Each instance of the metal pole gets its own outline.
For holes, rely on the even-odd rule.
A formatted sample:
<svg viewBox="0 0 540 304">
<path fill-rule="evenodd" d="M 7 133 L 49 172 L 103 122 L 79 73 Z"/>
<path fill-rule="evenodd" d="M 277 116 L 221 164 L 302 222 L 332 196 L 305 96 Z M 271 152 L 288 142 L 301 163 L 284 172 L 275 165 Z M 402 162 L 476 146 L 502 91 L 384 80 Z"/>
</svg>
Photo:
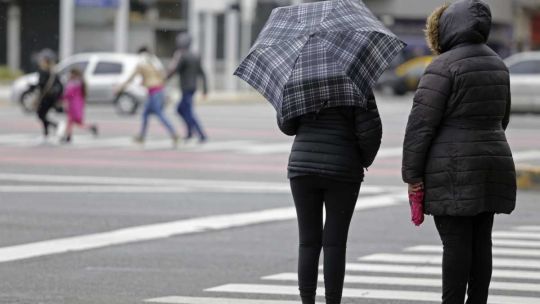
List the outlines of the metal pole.
<svg viewBox="0 0 540 304">
<path fill-rule="evenodd" d="M 124 53 L 128 51 L 129 22 L 130 2 L 129 0 L 118 0 L 118 8 L 115 23 L 115 51 L 120 53 Z"/>
<path fill-rule="evenodd" d="M 225 31 L 225 89 L 230 90 L 238 90 L 236 78 L 232 76 L 236 68 L 238 60 L 239 52 L 239 15 L 238 11 L 234 9 L 231 9 L 226 12 Z"/>
<path fill-rule="evenodd" d="M 20 56 L 21 52 L 21 10 L 17 3 L 10 3 L 8 9 L 7 16 L 8 14 L 7 31 L 7 62 L 10 69 L 15 70 L 19 70 L 20 68 L 21 60 Z"/>
<path fill-rule="evenodd" d="M 190 0 L 189 5 L 188 12 L 189 10 L 188 18 L 189 28 L 188 30 L 192 39 L 192 50 L 196 53 L 198 53 L 200 49 L 200 23 L 199 12 L 196 6 L 196 0 Z"/>
<path fill-rule="evenodd" d="M 60 53 L 60 59 L 63 59 L 73 54 L 74 34 L 74 30 L 75 24 L 74 20 L 75 6 L 74 0 L 61 0 L 60 7 L 60 47 L 59 45 Z"/>
<path fill-rule="evenodd" d="M 203 63 L 204 64 L 208 80 L 210 92 L 215 88 L 216 60 L 216 42 L 217 36 L 216 32 L 217 28 L 216 17 L 213 13 L 209 12 L 208 11 L 205 15 L 205 20 L 204 30 L 205 38 L 204 42 Z"/>
</svg>

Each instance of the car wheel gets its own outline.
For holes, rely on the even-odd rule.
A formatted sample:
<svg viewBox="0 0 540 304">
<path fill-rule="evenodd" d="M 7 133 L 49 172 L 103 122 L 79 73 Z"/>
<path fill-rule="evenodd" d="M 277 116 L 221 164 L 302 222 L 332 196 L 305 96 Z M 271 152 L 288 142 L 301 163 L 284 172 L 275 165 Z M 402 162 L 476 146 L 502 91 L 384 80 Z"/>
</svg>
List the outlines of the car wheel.
<svg viewBox="0 0 540 304">
<path fill-rule="evenodd" d="M 22 109 L 24 113 L 30 113 L 35 112 L 34 104 L 37 97 L 38 97 L 39 91 L 37 90 L 32 91 L 28 90 L 21 95 L 20 100 L 20 104 Z"/>
<path fill-rule="evenodd" d="M 115 107 L 117 114 L 122 115 L 132 115 L 136 114 L 139 104 L 138 100 L 132 95 L 127 93 L 122 93 L 116 98 L 115 103 Z"/>
</svg>

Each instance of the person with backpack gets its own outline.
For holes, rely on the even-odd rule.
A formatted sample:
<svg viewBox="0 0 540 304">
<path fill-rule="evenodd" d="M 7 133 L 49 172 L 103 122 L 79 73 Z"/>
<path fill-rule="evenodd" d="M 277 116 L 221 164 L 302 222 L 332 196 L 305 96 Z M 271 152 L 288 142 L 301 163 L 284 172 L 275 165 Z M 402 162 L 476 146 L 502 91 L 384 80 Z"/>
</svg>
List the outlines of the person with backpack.
<svg viewBox="0 0 540 304">
<path fill-rule="evenodd" d="M 49 50 L 43 50 L 39 56 L 38 64 L 39 64 L 38 78 L 38 83 L 30 88 L 30 91 L 39 90 L 38 96 L 34 102 L 34 106 L 36 110 L 37 116 L 43 127 L 43 140 L 47 141 L 50 133 L 49 131 L 50 127 L 57 129 L 58 123 L 49 119 L 48 114 L 50 110 L 56 107 L 58 101 L 62 95 L 63 91 L 63 86 L 58 76 L 54 71 L 55 59 L 54 53 Z"/>
<path fill-rule="evenodd" d="M 84 118 L 85 102 L 87 90 L 82 71 L 77 68 L 74 68 L 70 70 L 69 80 L 66 86 L 63 98 L 65 102 L 66 111 L 68 120 L 65 137 L 61 141 L 64 143 L 70 143 L 72 139 L 73 127 L 76 126 L 89 130 L 94 136 L 98 136 L 98 128 L 96 124 L 88 125 L 84 124 Z"/>
</svg>

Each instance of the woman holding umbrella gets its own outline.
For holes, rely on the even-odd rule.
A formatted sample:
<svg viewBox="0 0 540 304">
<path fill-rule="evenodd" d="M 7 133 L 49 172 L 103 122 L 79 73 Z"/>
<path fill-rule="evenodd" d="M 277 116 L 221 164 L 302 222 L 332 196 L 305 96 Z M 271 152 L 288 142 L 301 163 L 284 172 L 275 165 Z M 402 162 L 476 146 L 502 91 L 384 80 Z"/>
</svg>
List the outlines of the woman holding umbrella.
<svg viewBox="0 0 540 304">
<path fill-rule="evenodd" d="M 508 70 L 501 58 L 486 45 L 491 26 L 491 14 L 489 6 L 481 0 L 460 0 L 449 6 L 441 6 L 429 17 L 426 31 L 429 45 L 439 57 L 427 68 L 416 94 L 405 137 L 403 161 L 403 178 L 412 192 L 425 190 L 425 213 L 434 215 L 435 223 L 444 247 L 443 260 L 443 304 L 464 303 L 467 292 L 469 304 L 487 304 L 492 268 L 492 249 L 491 234 L 495 213 L 510 213 L 515 209 L 516 193 L 516 175 L 511 151 L 505 136 L 505 130 L 509 124 L 510 106 L 510 84 Z"/>
<path fill-rule="evenodd" d="M 375 100 L 372 93 L 372 87 L 383 71 L 405 45 L 379 22 L 360 0 L 342 0 L 312 3 L 275 9 L 251 51 L 235 73 L 263 94 L 277 110 L 278 125 L 285 134 L 295 136 L 288 167 L 288 175 L 297 212 L 299 235 L 298 281 L 302 304 L 315 304 L 320 252 L 324 249 L 324 275 L 327 304 L 341 304 L 345 271 L 346 247 L 349 227 L 364 176 L 364 168 L 371 166 L 381 144 L 382 126 Z M 326 222 L 323 222 L 323 208 L 326 208 Z"/>
</svg>

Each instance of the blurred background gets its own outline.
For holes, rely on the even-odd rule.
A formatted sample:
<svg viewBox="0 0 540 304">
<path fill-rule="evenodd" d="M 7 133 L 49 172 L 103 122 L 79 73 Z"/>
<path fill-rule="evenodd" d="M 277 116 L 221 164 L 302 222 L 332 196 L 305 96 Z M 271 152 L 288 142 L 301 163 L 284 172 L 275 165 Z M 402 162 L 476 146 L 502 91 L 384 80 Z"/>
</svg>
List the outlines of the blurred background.
<svg viewBox="0 0 540 304">
<path fill-rule="evenodd" d="M 210 81 L 212 90 L 235 91 L 245 89 L 235 78 L 230 77 L 240 59 L 247 53 L 273 8 L 303 2 L 299 0 L 86 0 L 1 0 L 0 5 L 0 60 L 3 80 L 23 72 L 31 72 L 36 69 L 35 56 L 41 49 L 48 48 L 59 53 L 61 59 L 66 59 L 74 54 L 93 52 L 133 52 L 142 45 L 149 45 L 164 62 L 170 59 L 175 49 L 174 37 L 179 33 L 187 31 L 193 35 L 195 49 L 200 51 L 207 71 L 214 81 Z M 540 49 L 540 2 L 535 0 L 487 0 L 493 9 L 494 21 L 490 44 L 502 57 L 508 57 L 512 53 Z M 425 19 L 435 5 L 442 1 L 420 0 L 367 0 L 366 3 L 380 19 L 409 45 L 399 62 L 429 53 L 423 38 Z"/>
</svg>

